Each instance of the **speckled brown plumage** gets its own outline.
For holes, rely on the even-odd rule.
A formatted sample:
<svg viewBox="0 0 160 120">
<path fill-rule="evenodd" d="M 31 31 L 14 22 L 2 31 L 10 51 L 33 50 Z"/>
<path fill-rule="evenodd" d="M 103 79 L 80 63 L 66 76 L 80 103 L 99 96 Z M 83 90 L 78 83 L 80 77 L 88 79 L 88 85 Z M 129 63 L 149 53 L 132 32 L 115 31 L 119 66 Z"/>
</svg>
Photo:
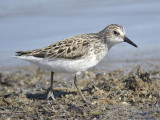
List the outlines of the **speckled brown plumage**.
<svg viewBox="0 0 160 120">
<path fill-rule="evenodd" d="M 40 49 L 25 51 L 19 51 L 17 55 L 20 56 L 31 56 L 43 58 L 47 58 L 51 59 L 55 58 L 59 58 L 74 59 L 82 57 L 88 54 L 89 49 L 94 45 L 94 47 L 98 46 L 101 41 L 102 43 L 100 36 L 97 34 L 91 33 L 89 34 L 85 34 L 79 35 L 66 39 L 63 40 L 50 45 L 44 48 Z"/>
</svg>

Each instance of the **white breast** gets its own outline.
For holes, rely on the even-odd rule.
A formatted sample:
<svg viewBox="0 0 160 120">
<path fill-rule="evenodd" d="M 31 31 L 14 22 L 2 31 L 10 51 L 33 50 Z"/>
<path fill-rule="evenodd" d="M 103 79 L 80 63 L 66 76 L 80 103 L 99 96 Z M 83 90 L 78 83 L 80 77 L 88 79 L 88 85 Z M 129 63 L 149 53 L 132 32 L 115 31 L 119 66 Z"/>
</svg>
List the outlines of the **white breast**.
<svg viewBox="0 0 160 120">
<path fill-rule="evenodd" d="M 58 72 L 62 73 L 67 72 L 74 73 L 82 71 L 84 71 L 89 68 L 94 66 L 99 62 L 95 59 L 97 58 L 93 55 L 90 56 L 84 59 L 73 60 L 67 59 L 58 59 L 50 60 L 46 58 L 39 58 L 31 56 L 15 56 L 17 57 L 24 60 L 28 61 L 37 65 L 45 69 L 50 70 L 54 72 Z"/>
<path fill-rule="evenodd" d="M 64 59 L 56 58 L 52 60 L 50 60 L 47 58 L 39 58 L 32 56 L 15 56 L 15 57 L 28 61 L 37 65 L 41 67 L 42 68 L 53 71 L 53 72 L 66 73 L 64 72 L 75 73 L 80 72 L 92 67 L 99 63 L 99 60 L 100 62 L 102 58 L 106 55 L 107 51 L 103 50 L 105 51 L 100 51 L 98 54 L 98 56 L 94 54 L 94 51 L 89 55 L 85 57 L 82 58 L 84 59 L 75 59 L 77 60 L 69 59 Z"/>
</svg>

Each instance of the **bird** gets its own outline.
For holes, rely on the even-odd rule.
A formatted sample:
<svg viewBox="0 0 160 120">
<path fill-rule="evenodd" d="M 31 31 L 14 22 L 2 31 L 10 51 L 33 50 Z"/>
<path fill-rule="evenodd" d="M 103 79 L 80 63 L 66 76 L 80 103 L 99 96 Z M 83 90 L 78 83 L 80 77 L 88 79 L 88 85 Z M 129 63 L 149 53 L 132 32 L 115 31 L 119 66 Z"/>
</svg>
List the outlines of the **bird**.
<svg viewBox="0 0 160 120">
<path fill-rule="evenodd" d="M 47 99 L 51 98 L 55 99 L 53 95 L 53 80 L 54 74 L 55 72 L 62 73 L 70 73 L 74 74 L 74 84 L 78 92 L 81 96 L 83 101 L 87 103 L 89 102 L 86 99 L 83 95 L 77 84 L 77 76 L 88 69 L 98 64 L 107 54 L 111 47 L 117 44 L 122 42 L 126 42 L 134 46 L 134 48 L 138 46 L 133 42 L 126 36 L 124 27 L 118 24 L 110 24 L 102 30 L 96 33 L 90 33 L 82 34 L 67 38 L 52 44 L 46 47 L 39 49 L 24 51 L 18 51 L 14 57 L 16 57 L 23 60 L 28 61 L 39 66 L 44 69 L 50 70 L 51 72 L 51 77 L 50 86 L 48 90 Z"/>
</svg>

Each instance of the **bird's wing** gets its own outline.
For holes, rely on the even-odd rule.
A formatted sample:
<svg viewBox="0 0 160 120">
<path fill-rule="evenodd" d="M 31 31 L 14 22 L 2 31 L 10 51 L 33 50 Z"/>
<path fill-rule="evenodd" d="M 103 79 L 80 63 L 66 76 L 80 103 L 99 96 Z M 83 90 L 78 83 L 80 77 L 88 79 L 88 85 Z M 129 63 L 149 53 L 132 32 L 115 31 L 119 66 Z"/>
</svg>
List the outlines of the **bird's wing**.
<svg viewBox="0 0 160 120">
<path fill-rule="evenodd" d="M 42 58 L 48 58 L 52 60 L 52 59 L 56 58 L 77 59 L 85 55 L 86 54 L 87 54 L 89 48 L 89 44 L 88 40 L 85 39 L 85 36 L 84 38 L 82 37 L 76 36 L 78 37 L 73 37 L 66 39 L 63 40 L 50 45 L 44 48 L 40 49 L 33 50 L 27 51 L 20 51 L 16 53 L 18 53 L 17 56 L 32 56 Z"/>
</svg>

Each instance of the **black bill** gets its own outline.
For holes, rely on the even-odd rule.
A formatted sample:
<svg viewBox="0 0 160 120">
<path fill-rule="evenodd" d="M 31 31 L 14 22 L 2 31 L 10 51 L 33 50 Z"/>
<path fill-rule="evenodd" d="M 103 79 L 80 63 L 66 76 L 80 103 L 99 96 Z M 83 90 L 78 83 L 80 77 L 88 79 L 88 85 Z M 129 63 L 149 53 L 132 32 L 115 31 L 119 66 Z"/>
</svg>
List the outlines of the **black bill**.
<svg viewBox="0 0 160 120">
<path fill-rule="evenodd" d="M 130 40 L 125 36 L 124 38 L 124 42 L 126 42 L 134 46 L 135 47 L 137 47 L 137 45 L 133 42 Z"/>
</svg>

